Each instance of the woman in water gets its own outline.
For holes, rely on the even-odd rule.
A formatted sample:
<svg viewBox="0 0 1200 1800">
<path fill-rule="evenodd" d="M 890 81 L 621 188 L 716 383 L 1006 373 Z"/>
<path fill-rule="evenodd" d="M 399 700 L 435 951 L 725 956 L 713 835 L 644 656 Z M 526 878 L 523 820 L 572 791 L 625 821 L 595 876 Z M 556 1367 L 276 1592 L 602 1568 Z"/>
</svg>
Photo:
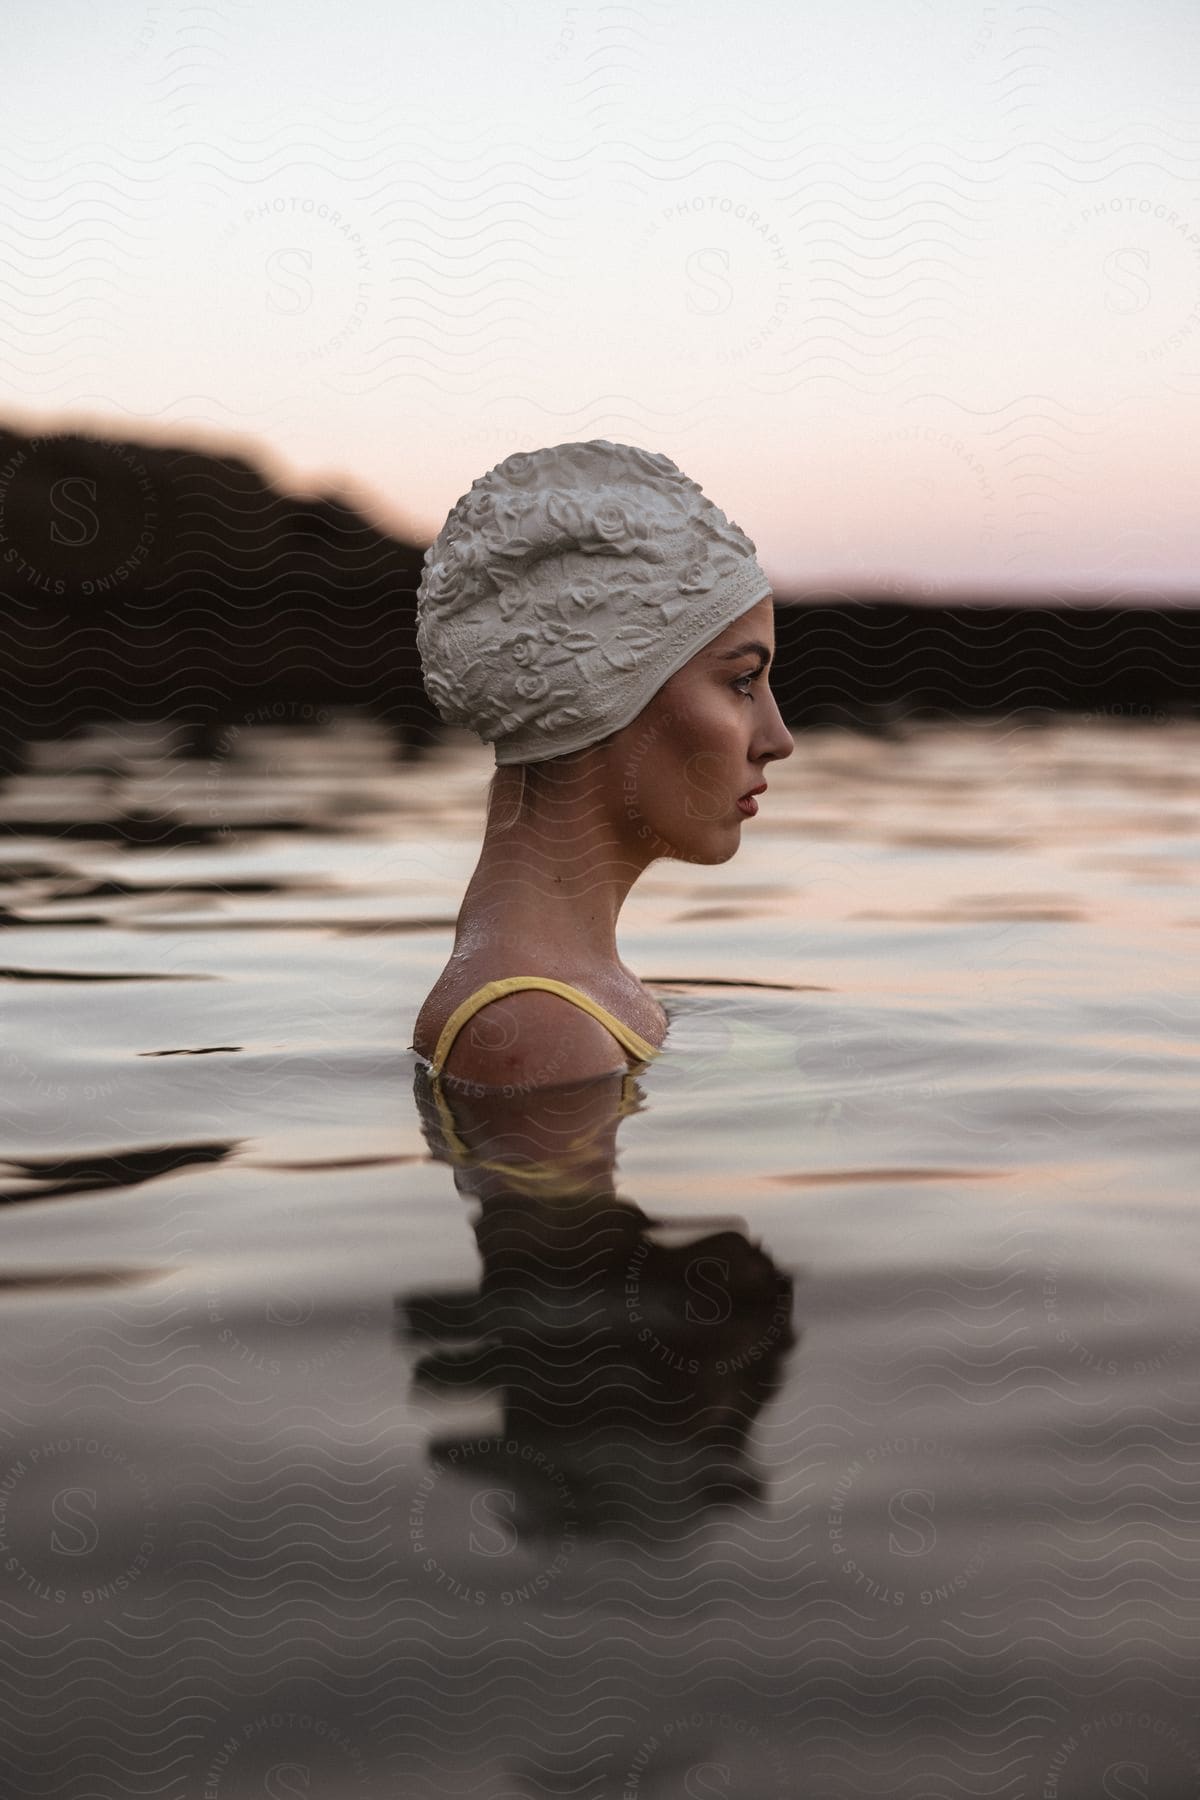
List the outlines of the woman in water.
<svg viewBox="0 0 1200 1800">
<path fill-rule="evenodd" d="M 481 855 L 460 909 L 452 954 L 416 1018 L 412 1044 L 437 1086 L 444 1078 L 465 1093 L 526 1093 L 616 1073 L 658 1054 L 668 1025 L 660 1003 L 621 960 L 615 931 L 623 902 L 641 873 L 660 857 L 717 865 L 733 857 L 770 763 L 795 749 L 768 682 L 774 639 L 772 595 L 750 540 L 667 457 L 596 439 L 508 456 L 461 497 L 427 555 L 418 600 L 418 641 L 426 688 L 442 716 L 494 744 L 496 757 Z"/>
</svg>

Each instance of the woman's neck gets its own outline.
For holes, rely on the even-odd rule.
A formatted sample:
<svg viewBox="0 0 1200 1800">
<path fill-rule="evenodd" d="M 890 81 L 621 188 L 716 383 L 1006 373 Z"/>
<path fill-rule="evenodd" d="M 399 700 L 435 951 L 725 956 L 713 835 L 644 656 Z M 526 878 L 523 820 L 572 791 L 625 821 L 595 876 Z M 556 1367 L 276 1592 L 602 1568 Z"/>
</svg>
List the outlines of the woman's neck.
<svg viewBox="0 0 1200 1800">
<path fill-rule="evenodd" d="M 628 893 L 646 865 L 598 808 L 588 820 L 524 816 L 507 830 L 499 830 L 490 817 L 479 860 L 464 897 L 457 921 L 455 954 L 470 954 L 490 943 L 535 952 L 542 960 L 571 967 L 622 967 L 616 944 L 616 923 Z"/>
</svg>

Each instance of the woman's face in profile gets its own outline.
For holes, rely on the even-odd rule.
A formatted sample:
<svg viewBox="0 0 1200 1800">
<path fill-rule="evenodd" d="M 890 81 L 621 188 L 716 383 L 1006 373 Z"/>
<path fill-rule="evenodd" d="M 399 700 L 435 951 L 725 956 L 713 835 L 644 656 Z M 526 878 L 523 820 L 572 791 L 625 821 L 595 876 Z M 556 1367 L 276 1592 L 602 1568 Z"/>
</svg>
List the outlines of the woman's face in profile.
<svg viewBox="0 0 1200 1800">
<path fill-rule="evenodd" d="M 709 865 L 725 862 L 737 852 L 743 828 L 753 829 L 753 819 L 738 807 L 738 798 L 768 779 L 770 762 L 789 756 L 795 748 L 769 684 L 769 664 L 775 649 L 773 598 L 766 595 L 671 677 L 632 723 L 614 736 L 613 751 L 625 818 L 634 835 L 644 842 L 660 839 L 656 854 Z"/>
</svg>

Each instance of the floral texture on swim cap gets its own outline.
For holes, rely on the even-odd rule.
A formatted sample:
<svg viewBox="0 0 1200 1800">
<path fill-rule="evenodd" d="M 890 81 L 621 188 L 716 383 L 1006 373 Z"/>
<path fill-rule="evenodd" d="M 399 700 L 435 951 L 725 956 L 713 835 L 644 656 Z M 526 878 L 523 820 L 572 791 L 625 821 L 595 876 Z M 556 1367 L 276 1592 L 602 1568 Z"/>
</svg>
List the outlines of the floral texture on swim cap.
<svg viewBox="0 0 1200 1800">
<path fill-rule="evenodd" d="M 594 744 L 632 721 L 671 675 L 737 618 L 772 591 L 750 540 L 666 456 L 602 439 L 509 455 L 460 497 L 426 556 L 417 598 L 417 643 L 426 691 L 444 722 L 464 726 L 495 747 L 496 764 L 544 761 Z"/>
</svg>

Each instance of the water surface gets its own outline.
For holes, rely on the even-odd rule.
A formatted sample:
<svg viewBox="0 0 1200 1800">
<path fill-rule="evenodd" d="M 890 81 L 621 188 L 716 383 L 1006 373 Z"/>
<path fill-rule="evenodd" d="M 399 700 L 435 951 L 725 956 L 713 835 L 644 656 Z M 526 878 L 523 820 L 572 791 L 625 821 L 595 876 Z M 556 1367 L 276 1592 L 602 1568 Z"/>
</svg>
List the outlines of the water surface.
<svg viewBox="0 0 1200 1800">
<path fill-rule="evenodd" d="M 381 727 L 338 712 L 321 723 L 237 724 L 198 758 L 172 726 L 113 726 L 29 749 L 28 767 L 0 790 L 2 1335 L 0 1589 L 7 1651 L 0 1707 L 12 1793 L 100 1796 L 730 1797 L 1191 1795 L 1200 1792 L 1195 1635 L 1200 1619 L 1200 1321 L 1196 1223 L 1200 726 L 1185 722 L 914 725 L 892 738 L 802 732 L 731 862 L 718 868 L 656 864 L 622 913 L 621 950 L 668 1010 L 666 1052 L 636 1077 L 609 1183 L 545 1191 L 441 1159 L 410 1028 L 447 951 L 482 824 L 487 754 L 457 735 L 426 762 L 400 761 Z"/>
</svg>

